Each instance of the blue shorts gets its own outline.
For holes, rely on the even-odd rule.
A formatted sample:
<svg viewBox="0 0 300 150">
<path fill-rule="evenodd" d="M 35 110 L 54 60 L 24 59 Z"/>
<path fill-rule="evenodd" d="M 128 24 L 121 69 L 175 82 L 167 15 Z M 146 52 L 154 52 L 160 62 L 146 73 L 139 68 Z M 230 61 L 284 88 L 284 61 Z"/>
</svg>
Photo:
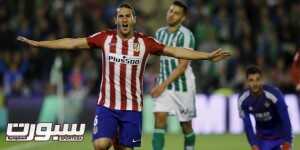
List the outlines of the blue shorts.
<svg viewBox="0 0 300 150">
<path fill-rule="evenodd" d="M 260 150 L 281 150 L 281 145 L 286 141 L 282 139 L 278 139 L 276 140 L 258 140 L 258 146 Z"/>
<path fill-rule="evenodd" d="M 96 113 L 93 126 L 93 140 L 95 140 L 99 138 L 108 138 L 112 139 L 116 136 L 118 131 L 119 144 L 123 146 L 130 147 L 139 147 L 141 144 L 142 121 L 142 116 L 141 112 L 133 111 L 129 111 L 115 110 L 111 109 L 101 106 L 97 106 L 96 111 Z"/>
</svg>

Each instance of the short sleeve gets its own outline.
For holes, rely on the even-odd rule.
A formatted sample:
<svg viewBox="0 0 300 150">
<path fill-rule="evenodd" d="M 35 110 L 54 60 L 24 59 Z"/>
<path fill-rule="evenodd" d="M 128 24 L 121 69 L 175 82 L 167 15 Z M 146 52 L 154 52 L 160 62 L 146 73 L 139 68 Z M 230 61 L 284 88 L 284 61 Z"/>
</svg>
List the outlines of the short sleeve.
<svg viewBox="0 0 300 150">
<path fill-rule="evenodd" d="M 193 49 L 195 48 L 195 40 L 193 34 L 190 32 L 186 33 L 185 32 L 182 38 L 184 39 L 182 39 L 183 43 L 183 46 L 184 48 Z"/>
<path fill-rule="evenodd" d="M 146 37 L 145 39 L 145 43 L 147 51 L 149 51 L 150 54 L 158 55 L 162 54 L 165 47 L 165 45 L 163 44 L 151 37 Z"/>
<path fill-rule="evenodd" d="M 87 40 L 88 45 L 92 48 L 103 48 L 104 43 L 106 35 L 106 33 L 104 30 L 103 32 L 99 32 L 92 35 L 86 38 Z"/>
</svg>

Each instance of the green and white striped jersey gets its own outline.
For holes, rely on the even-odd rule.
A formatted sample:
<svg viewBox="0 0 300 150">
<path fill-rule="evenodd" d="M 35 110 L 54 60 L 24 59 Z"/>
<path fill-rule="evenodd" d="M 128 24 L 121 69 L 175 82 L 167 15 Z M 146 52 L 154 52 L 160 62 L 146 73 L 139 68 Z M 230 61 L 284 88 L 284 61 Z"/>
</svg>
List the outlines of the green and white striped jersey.
<svg viewBox="0 0 300 150">
<path fill-rule="evenodd" d="M 172 32 L 172 33 L 168 31 L 167 27 L 163 27 L 157 30 L 155 34 L 155 39 L 168 46 L 175 47 L 181 47 L 194 49 L 195 47 L 195 40 L 193 34 L 190 30 L 183 26 L 180 26 L 176 32 Z M 189 64 L 184 74 L 179 77 L 171 84 L 166 88 L 169 90 L 178 91 L 182 92 L 186 92 L 191 87 L 195 87 L 193 86 L 189 86 L 189 84 L 194 84 L 194 75 L 192 71 L 192 69 Z M 160 68 L 159 83 L 162 83 L 172 72 L 177 66 L 179 62 L 178 59 L 172 57 L 164 56 L 160 56 Z"/>
</svg>

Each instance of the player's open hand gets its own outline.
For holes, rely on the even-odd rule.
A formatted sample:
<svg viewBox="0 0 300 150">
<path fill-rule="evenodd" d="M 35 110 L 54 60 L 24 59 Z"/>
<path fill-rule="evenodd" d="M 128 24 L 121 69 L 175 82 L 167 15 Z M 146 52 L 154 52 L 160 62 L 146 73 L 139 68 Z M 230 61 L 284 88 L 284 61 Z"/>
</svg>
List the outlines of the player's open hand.
<svg viewBox="0 0 300 150">
<path fill-rule="evenodd" d="M 161 95 L 165 89 L 167 87 L 163 84 L 160 84 L 158 85 L 151 89 L 153 90 L 150 91 L 150 95 L 153 97 L 157 97 Z"/>
<path fill-rule="evenodd" d="M 209 60 L 214 61 L 212 62 L 217 62 L 224 59 L 229 58 L 227 57 L 232 56 L 230 55 L 232 54 L 227 51 L 221 50 L 223 49 L 218 49 L 210 53 Z"/>
<path fill-rule="evenodd" d="M 18 35 L 17 40 L 23 42 L 32 46 L 38 47 L 38 41 L 31 40 L 26 38 L 27 37 L 19 36 Z"/>
<path fill-rule="evenodd" d="M 253 149 L 251 150 L 260 150 L 258 146 L 257 145 L 253 145 L 251 148 Z"/>
<path fill-rule="evenodd" d="M 288 142 L 286 142 L 282 144 L 281 149 L 282 150 L 291 150 L 291 144 Z"/>
</svg>

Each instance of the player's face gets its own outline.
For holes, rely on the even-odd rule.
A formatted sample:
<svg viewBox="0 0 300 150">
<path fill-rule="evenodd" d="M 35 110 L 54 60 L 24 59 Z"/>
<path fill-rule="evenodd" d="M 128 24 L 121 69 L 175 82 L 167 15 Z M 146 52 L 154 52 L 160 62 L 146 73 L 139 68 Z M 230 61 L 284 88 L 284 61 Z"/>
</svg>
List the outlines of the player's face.
<svg viewBox="0 0 300 150">
<path fill-rule="evenodd" d="M 171 26 L 175 26 L 182 23 L 183 22 L 185 18 L 185 14 L 184 13 L 183 8 L 180 7 L 176 5 L 171 5 L 168 10 L 166 18 L 167 22 L 168 25 Z"/>
<path fill-rule="evenodd" d="M 256 74 L 252 74 L 248 75 L 247 80 L 247 84 L 249 88 L 252 93 L 260 93 L 262 88 L 262 78 L 260 74 L 258 73 L 254 73 Z"/>
<path fill-rule="evenodd" d="M 117 26 L 118 32 L 119 32 L 123 35 L 126 36 L 133 32 L 133 27 L 136 21 L 135 18 L 132 13 L 132 10 L 128 8 L 118 8 L 117 13 L 117 15 L 115 19 L 115 22 Z"/>
</svg>

